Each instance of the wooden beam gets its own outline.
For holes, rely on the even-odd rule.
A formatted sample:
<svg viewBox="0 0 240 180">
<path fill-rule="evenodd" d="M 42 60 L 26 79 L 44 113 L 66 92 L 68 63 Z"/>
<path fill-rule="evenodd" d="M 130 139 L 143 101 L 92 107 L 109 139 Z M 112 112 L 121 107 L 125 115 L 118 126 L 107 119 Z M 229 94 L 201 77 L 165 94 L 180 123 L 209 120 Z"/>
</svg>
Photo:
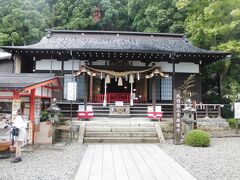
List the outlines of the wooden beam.
<svg viewBox="0 0 240 180">
<path fill-rule="evenodd" d="M 54 81 L 58 83 L 58 86 L 60 90 L 61 88 L 60 83 L 58 79 L 59 78 L 54 78 L 50 79 L 46 81 L 32 85 L 24 88 L 23 91 L 31 91 L 29 90 L 36 89 L 38 87 L 44 86 L 54 82 Z"/>
</svg>

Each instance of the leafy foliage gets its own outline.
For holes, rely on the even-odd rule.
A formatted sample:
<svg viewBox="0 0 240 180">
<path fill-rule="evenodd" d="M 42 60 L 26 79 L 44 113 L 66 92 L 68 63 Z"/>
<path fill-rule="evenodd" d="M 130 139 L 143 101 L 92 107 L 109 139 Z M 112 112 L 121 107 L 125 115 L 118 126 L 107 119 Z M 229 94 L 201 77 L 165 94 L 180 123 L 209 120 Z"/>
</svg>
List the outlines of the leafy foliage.
<svg viewBox="0 0 240 180">
<path fill-rule="evenodd" d="M 0 0 L 0 45 L 10 45 L 12 44 L 17 45 L 33 43 L 38 41 L 44 35 L 44 30 L 47 26 L 49 22 L 48 19 L 49 9 L 44 0 L 9 0 L 11 1 Z"/>
<path fill-rule="evenodd" d="M 41 111 L 40 120 L 40 122 L 43 122 L 48 120 L 49 119 L 49 115 L 47 111 Z"/>
<path fill-rule="evenodd" d="M 230 52 L 232 53 L 232 57 L 224 61 L 214 63 L 208 66 L 203 69 L 203 80 L 204 84 L 203 86 L 202 92 L 206 100 L 210 99 L 211 95 L 214 94 L 218 95 L 221 98 L 230 93 L 228 92 L 229 86 L 229 82 L 233 81 L 237 81 L 239 84 L 239 77 L 236 73 L 240 71 L 239 61 L 240 57 L 239 43 L 240 45 L 240 5 L 239 0 L 225 0 L 217 1 L 201 0 L 197 1 L 193 0 L 178 0 L 177 5 L 178 9 L 185 10 L 187 14 L 187 17 L 185 21 L 186 30 L 188 33 L 192 42 L 197 46 L 203 48 Z M 212 103 L 210 100 L 205 103 Z"/>
<path fill-rule="evenodd" d="M 228 122 L 230 127 L 232 128 L 236 128 L 236 126 L 237 120 L 233 118 L 229 118 L 228 120 L 227 118 L 227 122 Z"/>
<path fill-rule="evenodd" d="M 184 101 L 185 103 L 187 99 L 192 99 L 190 98 L 198 93 L 192 92 L 192 90 L 191 90 L 193 86 L 194 88 L 195 80 L 195 74 L 193 74 L 191 75 L 184 81 L 183 80 L 183 84 L 178 88 L 181 90 L 181 95 L 183 103 Z"/>
<path fill-rule="evenodd" d="M 188 133 L 187 133 L 186 137 L 184 141 L 184 143 L 190 146 L 197 147 L 208 147 L 210 144 L 210 137 L 208 133 L 204 131 L 200 130 L 193 130 Z"/>
</svg>

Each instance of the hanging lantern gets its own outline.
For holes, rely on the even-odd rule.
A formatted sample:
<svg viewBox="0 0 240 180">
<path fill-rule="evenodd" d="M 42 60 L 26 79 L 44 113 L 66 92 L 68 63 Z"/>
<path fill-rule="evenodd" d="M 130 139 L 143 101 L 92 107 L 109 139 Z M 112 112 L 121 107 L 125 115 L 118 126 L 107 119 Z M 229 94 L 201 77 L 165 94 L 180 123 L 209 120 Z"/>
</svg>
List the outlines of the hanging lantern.
<svg viewBox="0 0 240 180">
<path fill-rule="evenodd" d="M 123 86 L 123 84 L 122 77 L 119 77 L 118 82 L 118 86 Z"/>
<path fill-rule="evenodd" d="M 117 77 L 115 75 L 115 82 L 117 82 Z"/>
<path fill-rule="evenodd" d="M 125 81 L 128 81 L 128 76 L 126 74 Z"/>
<path fill-rule="evenodd" d="M 129 81 L 129 83 L 134 83 L 134 78 L 133 74 L 130 74 Z"/>
<path fill-rule="evenodd" d="M 102 71 L 101 72 L 100 78 L 102 81 L 103 76 Z"/>
<path fill-rule="evenodd" d="M 110 83 L 111 81 L 110 82 L 110 77 L 107 73 L 106 80 L 105 78 L 106 83 Z"/>
</svg>

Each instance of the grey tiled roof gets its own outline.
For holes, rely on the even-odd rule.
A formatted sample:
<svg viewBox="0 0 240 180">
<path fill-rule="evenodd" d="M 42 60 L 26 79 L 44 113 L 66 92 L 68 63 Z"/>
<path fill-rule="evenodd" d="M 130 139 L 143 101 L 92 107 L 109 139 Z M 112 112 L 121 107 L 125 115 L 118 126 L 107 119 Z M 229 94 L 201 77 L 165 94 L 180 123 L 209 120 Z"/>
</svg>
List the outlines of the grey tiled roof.
<svg viewBox="0 0 240 180">
<path fill-rule="evenodd" d="M 7 89 L 11 90 L 16 89 L 16 90 L 21 89 L 23 89 L 27 87 L 47 81 L 54 78 L 55 77 L 54 74 L 33 73 L 22 73 L 20 74 L 0 74 L 0 89 Z"/>
<path fill-rule="evenodd" d="M 188 41 L 183 35 L 179 34 L 172 34 L 150 33 L 119 32 L 97 31 L 58 31 L 56 30 L 51 32 L 48 36 L 44 37 L 40 42 L 32 45 L 22 46 L 8 46 L 2 47 L 7 50 L 9 49 L 16 50 L 58 50 L 89 51 L 115 52 L 119 52 L 156 53 L 166 53 L 168 52 L 183 53 L 214 54 L 219 54 L 215 52 L 198 48 L 192 45 Z"/>
</svg>

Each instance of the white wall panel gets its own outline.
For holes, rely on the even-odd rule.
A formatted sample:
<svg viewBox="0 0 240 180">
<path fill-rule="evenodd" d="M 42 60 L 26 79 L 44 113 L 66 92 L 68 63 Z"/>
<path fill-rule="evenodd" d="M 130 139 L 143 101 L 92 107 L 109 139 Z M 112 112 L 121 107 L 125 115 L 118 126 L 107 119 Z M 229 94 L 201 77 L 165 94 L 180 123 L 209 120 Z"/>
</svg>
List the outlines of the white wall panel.
<svg viewBox="0 0 240 180">
<path fill-rule="evenodd" d="M 144 67 L 145 65 L 145 63 L 138 61 L 132 61 L 133 66 L 135 66 Z"/>
<path fill-rule="evenodd" d="M 181 63 L 175 64 L 175 72 L 180 73 L 199 73 L 199 66 L 198 64 L 182 62 Z M 164 72 L 171 72 L 173 71 L 172 66 L 172 64 L 167 62 L 156 62 L 155 65 L 161 67 L 161 70 Z"/>
<path fill-rule="evenodd" d="M 41 96 L 41 87 L 37 87 L 36 90 L 36 92 L 35 92 L 37 96 Z"/>
<path fill-rule="evenodd" d="M 94 65 L 103 66 L 105 66 L 105 62 L 107 61 L 104 60 L 98 60 L 91 63 Z"/>
<path fill-rule="evenodd" d="M 72 70 L 72 64 L 74 61 L 74 70 L 79 70 L 80 64 L 80 60 L 67 60 L 69 61 L 64 61 L 64 70 Z"/>
<path fill-rule="evenodd" d="M 47 93 L 48 89 L 47 88 L 43 88 L 43 94 L 41 95 L 46 96 L 47 96 Z"/>
<path fill-rule="evenodd" d="M 0 96 L 13 96 L 13 92 L 1 92 L 0 90 Z"/>
<path fill-rule="evenodd" d="M 48 97 L 52 97 L 52 90 L 50 88 L 48 91 Z"/>
</svg>

